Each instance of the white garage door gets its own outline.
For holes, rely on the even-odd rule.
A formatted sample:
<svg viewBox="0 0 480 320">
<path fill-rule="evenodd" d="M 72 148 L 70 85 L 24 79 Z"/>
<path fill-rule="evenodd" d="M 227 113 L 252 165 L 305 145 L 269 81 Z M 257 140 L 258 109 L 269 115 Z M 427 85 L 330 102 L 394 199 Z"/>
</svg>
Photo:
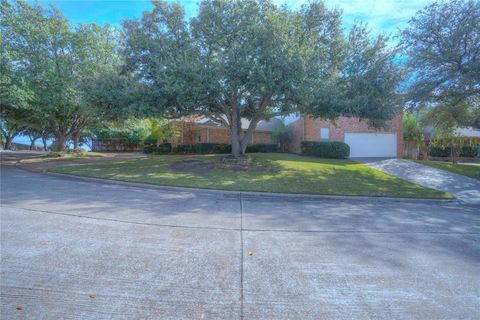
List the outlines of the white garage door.
<svg viewBox="0 0 480 320">
<path fill-rule="evenodd" d="M 345 133 L 345 141 L 350 147 L 350 158 L 359 157 L 396 157 L 396 133 Z"/>
</svg>

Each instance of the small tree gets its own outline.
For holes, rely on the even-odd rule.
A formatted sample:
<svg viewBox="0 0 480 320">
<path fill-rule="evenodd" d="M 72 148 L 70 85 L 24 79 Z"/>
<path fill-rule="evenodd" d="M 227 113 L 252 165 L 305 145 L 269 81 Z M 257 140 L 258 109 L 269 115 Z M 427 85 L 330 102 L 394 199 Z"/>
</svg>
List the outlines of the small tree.
<svg viewBox="0 0 480 320">
<path fill-rule="evenodd" d="M 450 148 L 452 164 L 456 162 L 461 149 L 467 138 L 456 135 L 456 131 L 462 123 L 466 123 L 470 114 L 469 109 L 469 101 L 465 100 L 459 102 L 457 101 L 452 103 L 450 99 L 444 99 L 444 101 L 439 102 L 430 107 L 425 107 L 425 112 L 422 117 L 422 124 L 426 126 L 430 126 L 434 128 L 434 137 L 431 142 L 434 145 Z"/>
<path fill-rule="evenodd" d="M 272 137 L 274 141 L 280 145 L 280 150 L 285 153 L 288 149 L 288 147 L 292 140 L 293 136 L 292 130 L 284 124 L 281 124 L 272 131 Z"/>
<path fill-rule="evenodd" d="M 166 143 L 171 139 L 179 136 L 181 128 L 180 129 L 181 124 L 173 121 L 169 121 L 165 119 L 149 119 L 150 123 L 151 131 L 151 137 L 155 139 L 158 145 L 161 143 Z"/>
<path fill-rule="evenodd" d="M 421 145 L 423 138 L 423 131 L 419 122 L 416 115 L 411 114 L 405 111 L 403 117 L 403 136 L 407 150 L 407 157 L 416 159 L 416 149 Z"/>
</svg>

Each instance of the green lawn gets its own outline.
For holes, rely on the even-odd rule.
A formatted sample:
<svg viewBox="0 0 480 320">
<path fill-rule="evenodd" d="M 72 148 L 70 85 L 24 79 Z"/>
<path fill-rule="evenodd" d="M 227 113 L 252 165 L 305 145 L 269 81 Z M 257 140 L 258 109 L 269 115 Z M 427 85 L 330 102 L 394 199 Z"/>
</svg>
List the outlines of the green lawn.
<svg viewBox="0 0 480 320">
<path fill-rule="evenodd" d="M 436 168 L 445 170 L 453 172 L 459 174 L 471 177 L 480 180 L 480 165 L 455 164 L 447 162 L 436 161 L 416 160 L 416 162 Z"/>
<path fill-rule="evenodd" d="M 217 156 L 211 155 L 179 156 L 150 156 L 145 158 L 114 162 L 55 168 L 50 171 L 54 172 L 118 180 L 147 183 L 159 185 L 243 191 L 253 191 L 314 194 L 341 195 L 384 196 L 422 198 L 453 198 L 450 194 L 422 187 L 394 177 L 353 161 L 345 160 L 321 159 L 288 154 L 270 153 L 272 154 L 255 154 L 249 155 L 255 159 L 254 166 L 248 171 L 231 171 L 215 168 L 208 170 L 193 170 L 186 172 L 171 168 L 171 165 L 183 159 L 198 160 L 207 168 Z"/>
</svg>

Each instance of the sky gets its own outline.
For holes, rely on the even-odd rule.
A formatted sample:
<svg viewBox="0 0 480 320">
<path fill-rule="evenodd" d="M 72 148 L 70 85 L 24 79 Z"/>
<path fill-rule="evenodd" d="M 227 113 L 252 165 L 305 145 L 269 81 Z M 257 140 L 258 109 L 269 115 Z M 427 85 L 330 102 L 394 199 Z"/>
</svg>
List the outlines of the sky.
<svg viewBox="0 0 480 320">
<path fill-rule="evenodd" d="M 372 35 L 376 35 L 384 33 L 389 34 L 396 34 L 399 28 L 403 28 L 411 17 L 419 10 L 434 1 L 428 0 L 326 0 L 325 3 L 330 9 L 337 8 L 343 10 L 343 23 L 346 30 L 355 22 L 367 22 L 372 31 Z M 149 0 L 42 0 L 39 2 L 43 5 L 51 3 L 55 4 L 71 22 L 95 22 L 101 25 L 106 23 L 115 24 L 120 24 L 122 20 L 136 17 L 140 17 L 143 11 L 151 9 L 152 6 Z M 182 0 L 178 1 L 185 7 L 187 19 L 188 18 L 196 15 L 199 0 Z M 303 3 L 308 2 L 308 0 L 273 0 L 276 4 L 281 4 L 285 3 L 292 8 L 297 8 Z"/>
</svg>

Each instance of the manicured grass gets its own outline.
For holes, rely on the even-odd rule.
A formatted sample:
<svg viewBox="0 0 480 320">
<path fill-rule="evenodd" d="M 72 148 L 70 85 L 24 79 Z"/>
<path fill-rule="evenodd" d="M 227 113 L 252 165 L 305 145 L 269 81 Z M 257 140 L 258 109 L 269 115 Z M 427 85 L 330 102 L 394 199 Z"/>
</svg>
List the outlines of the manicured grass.
<svg viewBox="0 0 480 320">
<path fill-rule="evenodd" d="M 171 165 L 182 159 L 198 160 L 205 161 L 205 169 L 215 156 L 211 155 L 181 156 L 150 156 L 146 158 L 114 162 L 56 168 L 50 171 L 61 173 L 110 179 L 155 184 L 159 185 L 244 191 L 340 195 L 385 196 L 421 198 L 439 198 L 444 199 L 453 198 L 450 194 L 422 187 L 394 177 L 361 164 L 347 160 L 322 159 L 288 154 L 269 153 L 271 154 L 255 154 L 249 155 L 255 159 L 255 164 L 250 170 L 234 172 L 216 168 L 209 170 L 193 170 L 188 172 L 171 169 Z"/>
<path fill-rule="evenodd" d="M 416 162 L 436 168 L 445 170 L 453 172 L 459 174 L 467 176 L 480 180 L 480 165 L 454 164 L 447 162 L 436 161 L 416 160 Z"/>
</svg>

